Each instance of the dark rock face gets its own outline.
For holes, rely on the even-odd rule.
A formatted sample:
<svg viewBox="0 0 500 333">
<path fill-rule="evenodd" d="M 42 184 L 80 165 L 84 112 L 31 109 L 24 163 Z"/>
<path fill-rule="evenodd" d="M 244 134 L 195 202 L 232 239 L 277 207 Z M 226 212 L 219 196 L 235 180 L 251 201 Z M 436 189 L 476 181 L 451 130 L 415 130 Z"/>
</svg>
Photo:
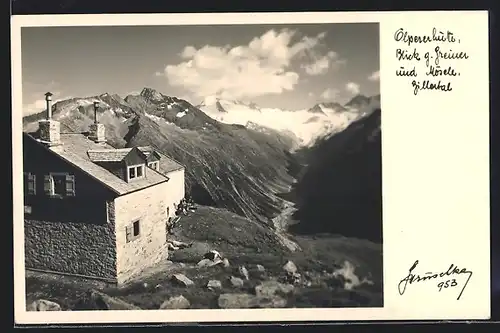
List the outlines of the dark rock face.
<svg viewBox="0 0 500 333">
<path fill-rule="evenodd" d="M 290 227 L 290 231 L 303 234 L 322 233 L 337 233 L 347 237 L 352 237 L 368 239 L 378 243 L 382 242 L 382 188 L 381 153 L 380 108 L 368 116 L 350 125 L 346 130 L 320 142 L 316 146 L 301 154 L 305 154 L 309 164 L 295 186 L 294 191 L 298 209 L 294 217 L 300 222 Z"/>
<path fill-rule="evenodd" d="M 58 222 L 50 222 L 31 220 L 25 220 L 24 224 L 25 236 L 25 262 L 26 268 L 40 269 L 71 274 L 82 275 L 114 281 L 116 277 L 116 243 L 113 224 L 100 225 L 80 223 Z"/>
</svg>

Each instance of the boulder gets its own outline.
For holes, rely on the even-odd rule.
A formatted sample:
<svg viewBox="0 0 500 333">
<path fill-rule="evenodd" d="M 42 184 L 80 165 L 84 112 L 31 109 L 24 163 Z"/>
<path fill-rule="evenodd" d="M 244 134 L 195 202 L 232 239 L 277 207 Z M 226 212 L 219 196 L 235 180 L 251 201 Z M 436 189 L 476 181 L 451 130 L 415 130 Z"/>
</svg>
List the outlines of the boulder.
<svg viewBox="0 0 500 333">
<path fill-rule="evenodd" d="M 298 273 L 287 273 L 287 275 L 283 277 L 283 281 L 287 283 L 294 284 L 298 284 L 302 282 L 301 275 Z"/>
<path fill-rule="evenodd" d="M 197 263 L 197 266 L 200 267 L 210 267 L 216 264 L 211 260 L 209 259 L 204 258 L 206 259 L 203 259 Z"/>
<path fill-rule="evenodd" d="M 184 275 L 182 274 L 173 274 L 171 278 L 173 282 L 179 285 L 187 287 L 195 284 L 194 283 L 194 282 Z"/>
<path fill-rule="evenodd" d="M 183 295 L 179 295 L 179 296 L 172 297 L 165 301 L 161 304 L 160 309 L 187 309 L 191 307 L 189 300 L 184 297 Z"/>
<path fill-rule="evenodd" d="M 238 271 L 241 277 L 242 277 L 246 280 L 250 279 L 249 278 L 249 274 L 248 271 L 245 266 L 240 266 L 238 269 Z"/>
<path fill-rule="evenodd" d="M 171 240 L 170 243 L 175 246 L 179 248 L 183 248 L 190 247 L 191 245 L 190 243 L 180 242 L 182 241 Z"/>
<path fill-rule="evenodd" d="M 341 268 L 338 269 L 333 272 L 333 276 L 339 278 L 343 278 L 344 282 L 344 289 L 351 290 L 363 284 L 370 284 L 371 281 L 365 278 L 361 280 L 356 273 L 356 267 L 350 262 L 346 260 Z"/>
<path fill-rule="evenodd" d="M 297 268 L 295 264 L 291 261 L 289 260 L 283 267 L 283 269 L 285 272 L 289 274 L 293 274 L 297 272 Z"/>
<path fill-rule="evenodd" d="M 73 309 L 74 310 L 140 310 L 140 308 L 123 300 L 119 298 L 110 296 L 100 291 L 94 289 L 90 289 L 85 293 L 80 296 L 78 300 Z"/>
<path fill-rule="evenodd" d="M 214 290 L 221 289 L 222 287 L 222 285 L 220 281 L 218 280 L 209 280 L 207 284 L 207 288 L 210 290 Z"/>
<path fill-rule="evenodd" d="M 168 250 L 175 251 L 180 249 L 180 247 L 176 246 L 171 243 L 168 243 L 167 246 Z"/>
<path fill-rule="evenodd" d="M 61 308 L 59 304 L 55 302 L 43 299 L 38 299 L 33 302 L 27 307 L 27 311 L 61 311 Z"/>
<path fill-rule="evenodd" d="M 251 308 L 258 302 L 256 302 L 256 296 L 248 294 L 226 293 L 228 294 L 221 294 L 218 299 L 218 304 L 219 308 L 226 309 Z"/>
<path fill-rule="evenodd" d="M 211 250 L 211 246 L 207 243 L 198 242 L 194 242 L 188 247 L 183 248 L 179 247 L 179 249 L 175 251 L 169 252 L 169 259 L 174 262 L 182 262 L 197 263 L 205 254 Z"/>
<path fill-rule="evenodd" d="M 233 287 L 240 288 L 242 288 L 244 284 L 244 281 L 240 278 L 232 276 L 231 275 L 230 282 Z"/>
<path fill-rule="evenodd" d="M 282 308 L 286 307 L 287 303 L 287 301 L 283 298 L 279 296 L 275 295 L 276 296 L 268 297 L 260 297 L 256 296 L 256 301 L 257 303 L 255 307 L 258 308 Z"/>
<path fill-rule="evenodd" d="M 204 258 L 207 259 L 211 259 L 209 260 L 215 261 L 222 260 L 222 257 L 218 251 L 214 250 L 210 250 L 210 251 L 204 254 Z"/>
<path fill-rule="evenodd" d="M 228 267 L 230 266 L 229 260 L 226 258 L 225 257 L 222 261 L 223 266 L 227 268 Z"/>
<path fill-rule="evenodd" d="M 282 308 L 286 306 L 286 300 L 278 296 L 268 297 L 261 297 L 253 295 L 247 294 L 229 293 L 221 294 L 218 299 L 218 304 L 219 308 L 226 309 L 256 308 Z"/>
<path fill-rule="evenodd" d="M 106 294 L 96 290 L 89 291 L 91 301 L 98 309 L 105 310 L 140 310 L 140 308 L 132 304 L 126 302 L 118 298 L 110 296 Z"/>
<path fill-rule="evenodd" d="M 265 272 L 265 267 L 263 265 L 257 264 L 256 266 L 256 270 L 259 272 Z"/>
<path fill-rule="evenodd" d="M 279 293 L 286 294 L 290 293 L 294 290 L 294 286 L 290 284 L 283 284 L 277 281 L 269 280 L 271 281 L 266 281 L 255 287 L 255 294 L 258 296 L 267 297 L 271 297 L 275 295 L 279 292 Z"/>
</svg>

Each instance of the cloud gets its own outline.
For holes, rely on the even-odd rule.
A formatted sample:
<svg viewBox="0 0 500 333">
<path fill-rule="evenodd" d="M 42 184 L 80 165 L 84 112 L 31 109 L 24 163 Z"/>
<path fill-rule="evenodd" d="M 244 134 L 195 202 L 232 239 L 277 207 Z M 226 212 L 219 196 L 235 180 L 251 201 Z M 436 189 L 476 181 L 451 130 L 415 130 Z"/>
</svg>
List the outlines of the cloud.
<svg viewBox="0 0 500 333">
<path fill-rule="evenodd" d="M 46 106 L 46 101 L 43 99 L 38 99 L 40 100 L 35 100 L 35 101 L 26 105 L 23 105 L 23 114 L 24 116 L 32 114 L 41 112 L 41 111 L 45 110 Z"/>
<path fill-rule="evenodd" d="M 308 95 L 308 97 L 314 97 L 314 93 L 313 92 L 309 92 Z"/>
<path fill-rule="evenodd" d="M 327 88 L 326 90 L 322 92 L 321 97 L 324 99 L 329 99 L 329 100 L 337 98 L 339 94 L 339 90 L 337 89 L 331 88 Z"/>
<path fill-rule="evenodd" d="M 164 75 L 164 73 L 159 71 L 158 71 L 153 74 L 157 77 L 165 76 Z"/>
<path fill-rule="evenodd" d="M 379 81 L 380 77 L 380 73 L 378 69 L 377 71 L 373 72 L 368 78 L 368 80 L 373 81 Z"/>
<path fill-rule="evenodd" d="M 44 93 L 36 93 L 38 94 L 33 94 L 33 96 L 42 96 L 42 98 L 39 98 L 35 99 L 28 103 L 23 103 L 23 116 L 25 116 L 33 114 L 42 112 L 46 110 L 46 103 L 44 95 Z M 62 101 L 70 98 L 72 98 L 68 96 L 64 96 L 58 91 L 52 91 L 53 95 L 52 97 L 53 103 L 54 104 L 58 102 L 58 101 Z"/>
<path fill-rule="evenodd" d="M 333 68 L 339 65 L 345 64 L 347 62 L 343 59 L 340 59 L 337 53 L 333 51 L 329 51 L 327 54 L 319 58 L 314 62 L 310 64 L 304 64 L 301 66 L 307 74 L 312 75 L 320 75 L 328 73 L 329 68 Z"/>
<path fill-rule="evenodd" d="M 23 91 L 23 114 L 24 116 L 44 111 L 46 107 L 45 93 L 50 91 L 53 95 L 52 97 L 54 101 L 61 96 L 60 84 L 53 80 L 45 82 L 41 82 L 23 81 L 22 85 Z"/>
<path fill-rule="evenodd" d="M 360 85 L 356 83 L 352 82 L 350 82 L 346 84 L 346 90 L 353 94 L 354 95 L 359 94 L 360 90 Z"/>
<path fill-rule="evenodd" d="M 292 43 L 292 38 L 298 34 L 293 30 L 283 29 L 279 31 L 270 30 L 262 35 L 251 40 L 248 45 L 230 46 L 232 45 L 220 46 L 206 45 L 198 49 L 193 46 L 186 46 L 179 55 L 184 61 L 175 65 L 167 65 L 163 71 L 171 86 L 183 87 L 187 92 L 195 97 L 202 97 L 216 95 L 223 98 L 249 98 L 269 94 L 277 94 L 294 89 L 299 80 L 299 73 L 290 68 L 293 60 L 316 60 L 320 57 L 317 48 L 321 47 L 321 41 L 326 37 L 324 32 L 313 37 L 305 36 Z M 313 71 L 320 71 L 316 67 Z"/>
</svg>

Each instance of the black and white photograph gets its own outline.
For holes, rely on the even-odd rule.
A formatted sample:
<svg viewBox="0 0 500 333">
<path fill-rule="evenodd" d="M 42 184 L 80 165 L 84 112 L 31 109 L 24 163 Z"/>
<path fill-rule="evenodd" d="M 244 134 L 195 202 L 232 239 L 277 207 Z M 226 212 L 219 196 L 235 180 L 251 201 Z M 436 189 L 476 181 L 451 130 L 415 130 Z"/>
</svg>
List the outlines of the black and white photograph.
<svg viewBox="0 0 500 333">
<path fill-rule="evenodd" d="M 86 26 L 21 27 L 22 98 L 25 298 L 27 311 L 315 308 L 383 308 L 381 103 L 379 23 L 362 23 Z"/>
</svg>

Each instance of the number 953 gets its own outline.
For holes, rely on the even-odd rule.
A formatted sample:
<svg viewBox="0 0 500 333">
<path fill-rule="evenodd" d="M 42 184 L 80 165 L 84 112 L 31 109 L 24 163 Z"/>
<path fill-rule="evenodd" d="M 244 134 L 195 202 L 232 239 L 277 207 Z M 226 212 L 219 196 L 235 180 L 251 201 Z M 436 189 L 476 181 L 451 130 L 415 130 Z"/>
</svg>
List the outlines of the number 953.
<svg viewBox="0 0 500 333">
<path fill-rule="evenodd" d="M 457 283 L 455 279 L 453 279 L 449 280 L 443 281 L 437 284 L 437 286 L 439 289 L 440 292 L 443 288 L 447 289 L 445 288 L 453 287 L 457 286 Z"/>
</svg>

